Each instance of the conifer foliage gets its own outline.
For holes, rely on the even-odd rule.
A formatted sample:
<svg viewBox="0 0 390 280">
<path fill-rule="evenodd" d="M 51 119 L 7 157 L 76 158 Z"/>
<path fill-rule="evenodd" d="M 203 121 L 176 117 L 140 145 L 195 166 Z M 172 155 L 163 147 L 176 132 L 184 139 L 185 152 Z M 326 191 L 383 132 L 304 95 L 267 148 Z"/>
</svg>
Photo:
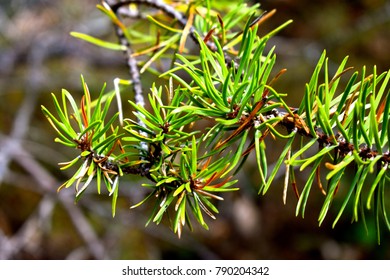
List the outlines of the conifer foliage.
<svg viewBox="0 0 390 280">
<path fill-rule="evenodd" d="M 105 188 L 112 199 L 112 214 L 115 215 L 116 203 L 121 185 L 122 178 L 130 173 L 149 179 L 142 187 L 150 189 L 149 195 L 131 208 L 151 202 L 154 206 L 147 223 L 160 223 L 169 215 L 169 224 L 180 237 L 184 226 L 191 228 L 194 220 L 207 229 L 205 215 L 215 219 L 218 212 L 217 201 L 223 200 L 223 193 L 237 190 L 235 176 L 251 154 L 255 154 L 259 178 L 258 193 L 266 195 L 280 169 L 285 164 L 284 202 L 287 195 L 287 188 L 292 187 L 298 199 L 296 214 L 304 216 L 311 189 L 317 185 L 325 196 L 319 216 L 319 224 L 323 222 L 335 198 L 342 201 L 338 214 L 333 219 L 335 225 L 347 207 L 353 207 L 353 222 L 363 218 L 366 211 L 374 211 L 379 241 L 381 225 L 390 231 L 390 224 L 386 210 L 386 189 L 389 185 L 390 100 L 388 96 L 390 72 L 377 73 L 375 66 L 371 72 L 364 68 L 358 72 L 347 66 L 347 57 L 342 61 L 334 74 L 330 73 L 325 50 L 320 58 L 309 82 L 303 88 L 301 105 L 295 109 L 285 102 L 286 93 L 279 92 L 273 85 L 277 79 L 282 79 L 285 69 L 277 63 L 274 49 L 268 46 L 269 39 L 292 21 L 288 21 L 266 35 L 258 30 L 276 11 L 263 12 L 258 5 L 248 6 L 242 1 L 191 1 L 187 4 L 160 0 L 134 0 L 130 1 L 104 1 L 97 7 L 113 24 L 118 43 L 105 41 L 86 34 L 72 32 L 73 36 L 107 49 L 124 52 L 129 71 L 129 80 L 114 79 L 115 90 L 106 92 L 104 86 L 100 94 L 91 93 L 83 79 L 84 96 L 77 102 L 69 91 L 63 90 L 61 96 L 52 95 L 55 108 L 53 113 L 42 105 L 42 111 L 58 134 L 56 142 L 79 151 L 77 157 L 67 163 L 60 163 L 61 169 L 74 168 L 74 175 L 58 189 L 75 187 L 77 200 L 81 198 L 85 190 L 95 184 L 99 194 Z M 271 170 L 267 157 L 266 138 L 286 143 Z M 147 91 L 143 89 L 142 76 L 145 71 L 152 73 L 161 86 L 151 83 Z M 308 177 L 304 186 L 297 186 L 295 173 L 308 169 Z M 128 99 L 133 112 L 122 111 L 121 97 Z M 114 115 L 109 114 L 114 99 L 119 107 Z M 131 85 L 135 96 L 127 95 L 125 85 Z M 352 179 L 344 180 L 346 170 L 353 170 Z M 342 77 L 348 83 L 340 83 Z"/>
</svg>

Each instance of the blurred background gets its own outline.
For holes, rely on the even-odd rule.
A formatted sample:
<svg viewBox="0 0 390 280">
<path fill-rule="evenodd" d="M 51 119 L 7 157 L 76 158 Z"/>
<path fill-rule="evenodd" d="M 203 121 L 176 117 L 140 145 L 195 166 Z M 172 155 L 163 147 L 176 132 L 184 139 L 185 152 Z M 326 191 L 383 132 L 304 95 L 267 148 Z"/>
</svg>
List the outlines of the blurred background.
<svg viewBox="0 0 390 280">
<path fill-rule="evenodd" d="M 109 89 L 113 89 L 112 80 L 116 77 L 126 78 L 127 70 L 121 53 L 104 50 L 70 37 L 69 31 L 83 32 L 99 37 L 107 37 L 113 34 L 112 25 L 95 7 L 99 0 L 18 0 L 0 1 L 0 259 L 390 259 L 390 233 L 383 228 L 381 246 L 377 245 L 372 215 L 367 214 L 368 234 L 361 223 L 350 224 L 351 213 L 345 213 L 335 228 L 331 226 L 340 206 L 336 200 L 324 224 L 320 228 L 317 221 L 323 200 L 320 190 L 313 189 L 304 219 L 295 216 L 296 197 L 290 192 L 285 206 L 282 201 L 282 179 L 276 182 L 265 196 L 257 196 L 257 165 L 248 163 L 239 176 L 241 191 L 225 195 L 216 221 L 208 220 L 209 232 L 196 227 L 193 233 L 186 230 L 180 239 L 164 225 L 156 226 L 152 224 L 145 228 L 149 209 L 146 205 L 129 211 L 129 206 L 141 200 L 144 194 L 139 187 L 142 182 L 131 176 L 122 184 L 116 218 L 111 218 L 111 200 L 105 195 L 98 196 L 92 193 L 85 196 L 75 205 L 73 199 L 74 192 L 70 189 L 56 193 L 57 188 L 69 177 L 70 173 L 60 171 L 57 163 L 69 160 L 77 154 L 53 142 L 55 134 L 40 111 L 41 103 L 52 109 L 50 93 L 59 94 L 64 87 L 77 97 L 81 96 L 80 74 L 83 74 L 92 92 L 98 93 L 106 80 Z M 336 67 L 346 55 L 350 56 L 348 65 L 358 70 L 365 64 L 371 73 L 373 65 L 377 65 L 379 72 L 388 70 L 390 66 L 390 2 L 379 0 L 323 0 L 319 1 L 299 0 L 259 1 L 265 10 L 277 9 L 277 14 L 259 29 L 261 33 L 290 19 L 295 21 L 273 39 L 270 45 L 276 45 L 277 65 L 288 70 L 275 86 L 280 92 L 287 92 L 292 106 L 299 105 L 306 84 L 324 48 L 328 51 L 331 67 Z M 268 143 L 275 151 L 284 143 Z M 145 88 L 149 88 L 150 81 L 144 80 Z"/>
</svg>

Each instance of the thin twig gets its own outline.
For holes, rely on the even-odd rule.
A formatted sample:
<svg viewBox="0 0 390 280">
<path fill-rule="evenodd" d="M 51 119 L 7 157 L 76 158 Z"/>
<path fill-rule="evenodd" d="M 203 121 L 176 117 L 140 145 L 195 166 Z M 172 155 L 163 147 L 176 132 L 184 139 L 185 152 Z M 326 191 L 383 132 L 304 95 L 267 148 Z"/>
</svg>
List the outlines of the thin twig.
<svg viewBox="0 0 390 280">
<path fill-rule="evenodd" d="M 114 24 L 115 32 L 120 44 L 126 48 L 124 52 L 127 60 L 127 65 L 129 69 L 129 72 L 134 92 L 134 99 L 136 104 L 141 107 L 145 107 L 145 101 L 143 93 L 142 84 L 140 76 L 140 72 L 138 67 L 136 58 L 132 56 L 133 52 L 130 43 L 127 39 L 122 29 L 118 25 Z M 118 12 L 118 8 L 109 1 L 103 1 L 103 4 L 111 8 L 114 13 L 116 13 L 117 17 L 120 18 L 120 16 Z M 140 144 L 142 149 L 146 152 L 150 149 L 147 144 L 148 143 L 142 142 Z M 138 124 L 141 126 L 146 128 L 146 126 L 140 118 L 138 118 Z M 144 131 L 140 131 L 140 134 L 147 136 Z"/>
<path fill-rule="evenodd" d="M 175 9 L 175 8 L 161 0 L 124 0 L 120 1 L 109 1 L 111 2 L 115 2 L 117 3 L 113 4 L 110 5 L 113 11 L 117 13 L 118 9 L 126 5 L 132 4 L 145 5 L 158 9 L 162 11 L 169 16 L 177 20 L 180 25 L 184 27 L 187 23 L 187 19 L 185 15 Z M 193 39 L 196 44 L 198 44 L 198 41 L 195 35 L 195 28 L 191 26 L 189 29 L 189 33 L 191 38 Z"/>
</svg>

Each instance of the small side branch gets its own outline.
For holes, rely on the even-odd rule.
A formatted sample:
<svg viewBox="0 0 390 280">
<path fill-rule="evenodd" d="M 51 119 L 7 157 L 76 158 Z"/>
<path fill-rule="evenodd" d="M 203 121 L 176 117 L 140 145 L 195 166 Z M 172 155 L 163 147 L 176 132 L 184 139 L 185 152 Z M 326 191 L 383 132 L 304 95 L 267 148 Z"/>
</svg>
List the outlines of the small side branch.
<svg viewBox="0 0 390 280">
<path fill-rule="evenodd" d="M 120 44 L 126 48 L 124 52 L 126 56 L 129 72 L 131 79 L 134 92 L 134 99 L 136 104 L 142 107 L 146 106 L 143 93 L 142 85 L 139 68 L 138 67 L 136 58 L 132 56 L 133 52 L 130 43 L 126 37 L 123 31 L 118 25 L 114 24 L 115 32 Z M 103 3 L 107 4 L 118 17 L 119 17 L 118 13 L 117 13 L 119 6 L 116 6 L 120 3 L 115 4 L 111 4 L 105 1 Z M 142 150 L 148 151 L 148 145 L 145 143 L 141 143 Z M 138 124 L 143 127 L 146 127 L 142 120 L 138 118 Z M 145 135 L 145 132 L 140 131 L 141 134 Z"/>
</svg>

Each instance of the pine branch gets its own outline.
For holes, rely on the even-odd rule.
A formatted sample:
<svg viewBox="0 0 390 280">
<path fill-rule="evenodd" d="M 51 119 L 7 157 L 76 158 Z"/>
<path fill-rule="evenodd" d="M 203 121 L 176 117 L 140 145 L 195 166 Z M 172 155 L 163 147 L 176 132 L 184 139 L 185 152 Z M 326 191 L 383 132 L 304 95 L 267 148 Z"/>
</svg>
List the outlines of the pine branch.
<svg viewBox="0 0 390 280">
<path fill-rule="evenodd" d="M 390 102 L 388 97 L 390 72 L 366 74 L 365 68 L 352 74 L 344 87 L 340 85 L 352 68 L 346 68 L 347 58 L 342 61 L 334 76 L 330 78 L 326 53 L 321 56 L 310 81 L 306 84 L 304 97 L 298 109 L 285 103 L 286 94 L 278 92 L 273 86 L 286 70 L 281 70 L 274 75 L 276 56 L 273 49 L 266 51 L 267 40 L 290 22 L 285 23 L 261 38 L 258 34 L 258 27 L 275 12 L 265 13 L 258 10 L 258 6 L 248 7 L 242 4 L 227 11 L 225 15 L 216 14 L 209 6 L 203 15 L 195 15 L 196 3 L 188 9 L 188 17 L 161 0 L 105 2 L 99 8 L 113 21 L 120 44 L 116 45 L 76 33 L 76 37 L 106 48 L 125 51 L 135 94 L 134 102 L 130 100 L 136 120 L 126 118 L 123 125 L 115 126 L 119 112 L 106 121 L 107 113 L 114 94 L 101 92 L 96 102 L 92 101 L 88 88 L 82 79 L 85 95 L 78 106 L 70 93 L 63 91 L 61 103 L 53 96 L 57 117 L 42 106 L 43 112 L 59 135 L 56 141 L 79 150 L 80 154 L 72 161 L 62 164 L 62 169 L 73 167 L 81 159 L 82 164 L 72 177 L 59 188 L 67 188 L 75 184 L 77 201 L 96 177 L 98 194 L 103 181 L 113 199 L 112 210 L 114 216 L 119 186 L 119 179 L 126 174 L 135 174 L 150 179 L 143 186 L 151 189 L 150 194 L 133 208 L 153 199 L 156 203 L 147 223 L 153 222 L 159 224 L 169 212 L 173 213 L 172 230 L 180 236 L 185 225 L 192 229 L 190 213 L 198 223 L 208 229 L 204 214 L 214 220 L 218 211 L 215 202 L 223 199 L 218 193 L 236 190 L 234 177 L 251 153 L 255 153 L 260 178 L 259 193 L 265 194 L 271 186 L 281 166 L 286 165 L 283 201 L 286 202 L 287 188 L 291 184 L 298 199 L 296 214 L 304 214 L 311 188 L 316 183 L 325 197 L 319 216 L 319 224 L 323 222 L 332 203 L 342 185 L 342 180 L 347 169 L 355 169 L 356 173 L 350 184 L 339 212 L 334 221 L 335 225 L 349 202 L 352 204 L 354 222 L 364 215 L 364 207 L 370 211 L 373 201 L 378 233 L 380 228 L 380 216 L 390 231 L 386 210 L 384 189 L 389 180 Z M 144 5 L 157 9 L 175 20 L 181 29 L 165 25 L 158 17 L 149 20 L 166 32 L 154 47 L 136 52 L 130 44 L 134 36 L 119 17 L 119 11 L 130 4 Z M 151 54 L 149 65 L 166 55 L 172 59 L 172 68 L 157 75 L 167 83 L 165 90 L 153 84 L 147 98 L 149 109 L 145 106 L 146 98 L 143 94 L 136 55 Z M 271 137 L 287 142 L 272 170 L 268 170 L 266 139 Z M 181 36 L 187 32 L 200 49 L 194 54 L 186 53 Z M 309 169 L 309 175 L 303 187 L 298 186 L 295 174 L 298 170 Z M 207 119 L 207 127 L 194 132 L 192 126 Z M 294 150 L 292 145 L 300 139 L 300 147 Z M 183 72 L 190 77 L 190 81 L 183 79 Z M 70 119 L 67 107 L 73 110 Z M 316 146 L 317 153 L 311 153 Z"/>
</svg>

